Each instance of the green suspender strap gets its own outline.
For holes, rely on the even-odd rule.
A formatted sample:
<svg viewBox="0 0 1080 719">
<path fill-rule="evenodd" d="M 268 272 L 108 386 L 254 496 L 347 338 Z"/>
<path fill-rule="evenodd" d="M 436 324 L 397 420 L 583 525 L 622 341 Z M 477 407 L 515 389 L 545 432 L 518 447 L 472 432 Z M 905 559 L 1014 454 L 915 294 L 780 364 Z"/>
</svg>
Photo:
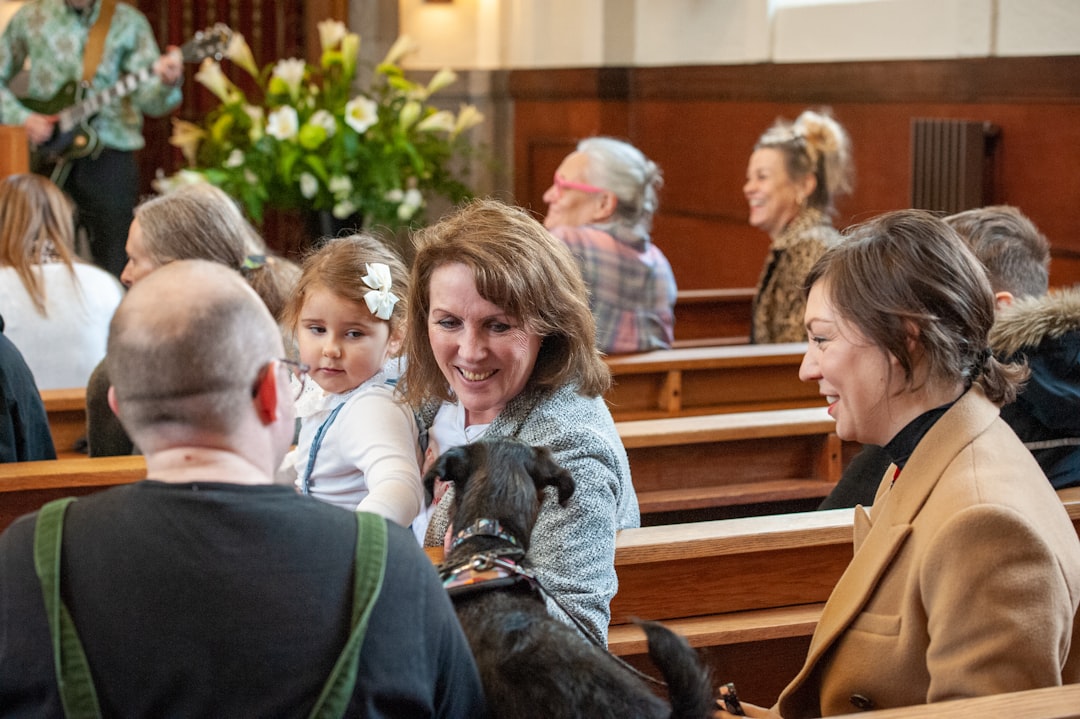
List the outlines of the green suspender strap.
<svg viewBox="0 0 1080 719">
<path fill-rule="evenodd" d="M 355 512 L 358 527 L 355 553 L 352 631 L 346 644 L 310 715 L 311 719 L 329 719 L 344 716 L 355 688 L 361 648 L 372 609 L 380 593 L 384 577 L 387 552 L 387 539 L 386 520 L 381 516 L 366 512 Z"/>
<path fill-rule="evenodd" d="M 35 529 L 34 544 L 35 569 L 41 584 L 53 648 L 57 683 L 65 715 L 69 719 L 78 719 L 102 716 L 100 710 L 87 659 L 69 613 L 60 596 L 60 563 L 64 515 L 67 507 L 75 498 L 68 497 L 48 503 L 39 512 Z"/>
<path fill-rule="evenodd" d="M 64 498 L 46 504 L 39 513 L 35 530 L 34 547 L 35 569 L 42 587 L 53 648 L 58 687 L 66 717 L 70 719 L 100 717 L 101 713 L 88 662 L 69 613 L 60 598 L 60 562 L 64 515 L 73 498 Z M 355 553 L 352 629 L 348 640 L 310 715 L 314 719 L 329 719 L 343 716 L 354 691 L 360 651 L 372 609 L 382 587 L 387 553 L 387 534 L 385 521 L 381 516 L 357 511 L 357 537 Z"/>
</svg>

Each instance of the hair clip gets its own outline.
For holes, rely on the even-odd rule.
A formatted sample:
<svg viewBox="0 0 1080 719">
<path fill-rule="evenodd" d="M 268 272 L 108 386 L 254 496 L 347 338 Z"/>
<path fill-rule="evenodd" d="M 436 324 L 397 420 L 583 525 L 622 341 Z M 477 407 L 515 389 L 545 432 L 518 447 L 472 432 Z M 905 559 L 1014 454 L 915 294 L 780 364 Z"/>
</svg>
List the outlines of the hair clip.
<svg viewBox="0 0 1080 719">
<path fill-rule="evenodd" d="M 241 267 L 246 270 L 258 269 L 266 265 L 267 259 L 265 255 L 249 255 L 245 257 Z"/>
<path fill-rule="evenodd" d="M 368 273 L 362 280 L 367 287 L 371 288 L 370 292 L 365 293 L 364 298 L 369 310 L 379 319 L 390 320 L 393 309 L 399 298 L 390 291 L 392 284 L 390 269 L 386 263 L 365 263 L 365 267 Z"/>
</svg>

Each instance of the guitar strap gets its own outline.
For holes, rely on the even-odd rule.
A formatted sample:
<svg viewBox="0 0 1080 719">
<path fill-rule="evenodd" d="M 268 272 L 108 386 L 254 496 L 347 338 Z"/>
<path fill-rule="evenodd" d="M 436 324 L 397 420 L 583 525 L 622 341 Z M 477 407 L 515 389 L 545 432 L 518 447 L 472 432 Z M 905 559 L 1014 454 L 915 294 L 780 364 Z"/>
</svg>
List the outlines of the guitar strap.
<svg viewBox="0 0 1080 719">
<path fill-rule="evenodd" d="M 84 51 L 82 80 L 85 87 L 90 85 L 101 59 L 106 38 L 116 6 L 116 0 L 100 0 L 100 10 L 96 20 L 89 31 Z"/>
</svg>

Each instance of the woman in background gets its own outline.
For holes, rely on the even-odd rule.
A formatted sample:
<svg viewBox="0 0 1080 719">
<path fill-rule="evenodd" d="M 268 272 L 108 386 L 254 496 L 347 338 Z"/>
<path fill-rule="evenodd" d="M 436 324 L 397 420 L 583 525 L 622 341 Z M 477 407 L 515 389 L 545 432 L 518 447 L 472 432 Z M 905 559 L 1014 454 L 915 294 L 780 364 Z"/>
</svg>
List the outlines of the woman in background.
<svg viewBox="0 0 1080 719">
<path fill-rule="evenodd" d="M 121 277 L 123 284 L 130 287 L 155 269 L 175 260 L 188 259 L 203 259 L 223 264 L 240 272 L 265 303 L 273 316 L 279 321 L 286 301 L 300 275 L 300 269 L 296 264 L 270 254 L 258 233 L 243 216 L 235 201 L 222 190 L 206 183 L 197 183 L 145 200 L 136 207 L 126 246 L 128 260 Z M 137 451 L 108 405 L 107 394 L 110 384 L 104 362 L 100 362 L 87 384 L 87 415 L 89 452 L 91 456 L 111 456 L 127 454 Z"/>
<path fill-rule="evenodd" d="M 19 350 L 33 373 L 39 389 L 80 388 L 85 386 L 93 369 L 105 355 L 109 322 L 123 295 L 123 289 L 113 276 L 97 267 L 79 260 L 74 251 L 75 234 L 72 204 L 59 188 L 46 178 L 31 173 L 7 176 L 0 183 L 0 311 L 6 322 L 4 333 Z"/>
<path fill-rule="evenodd" d="M 806 110 L 793 122 L 779 120 L 760 137 L 750 158 L 743 192 L 749 205 L 749 224 L 770 234 L 770 252 L 758 281 L 752 312 L 751 343 L 795 342 L 804 340 L 803 313 L 805 305 L 803 282 L 811 266 L 839 237 L 830 220 L 835 197 L 851 190 L 853 173 L 847 132 L 827 112 Z"/>
</svg>

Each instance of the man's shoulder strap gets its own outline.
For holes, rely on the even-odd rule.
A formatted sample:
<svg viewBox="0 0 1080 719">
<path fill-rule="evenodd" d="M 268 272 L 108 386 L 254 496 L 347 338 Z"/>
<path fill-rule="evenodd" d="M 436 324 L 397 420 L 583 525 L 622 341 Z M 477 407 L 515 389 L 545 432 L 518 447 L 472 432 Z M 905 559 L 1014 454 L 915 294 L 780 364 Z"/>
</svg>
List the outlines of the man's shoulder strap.
<svg viewBox="0 0 1080 719">
<path fill-rule="evenodd" d="M 83 56 L 83 81 L 87 86 L 91 83 L 101 59 L 106 38 L 116 6 L 116 0 L 101 0 L 101 5 L 98 16 L 88 34 Z"/>
<path fill-rule="evenodd" d="M 328 719 L 344 716 L 355 688 L 360 653 L 372 609 L 380 593 L 384 577 L 388 544 L 386 521 L 382 516 L 367 512 L 356 512 L 357 532 L 354 566 L 354 587 L 352 617 L 352 631 L 346 644 L 310 715 L 314 719 Z"/>
<path fill-rule="evenodd" d="M 57 683 L 65 714 L 68 719 L 101 716 L 97 695 L 93 684 L 87 659 L 70 615 L 60 596 L 61 551 L 64 519 L 67 508 L 74 498 L 68 497 L 47 503 L 38 513 L 34 537 L 34 557 L 35 567 L 42 589 L 52 643 Z"/>
</svg>

